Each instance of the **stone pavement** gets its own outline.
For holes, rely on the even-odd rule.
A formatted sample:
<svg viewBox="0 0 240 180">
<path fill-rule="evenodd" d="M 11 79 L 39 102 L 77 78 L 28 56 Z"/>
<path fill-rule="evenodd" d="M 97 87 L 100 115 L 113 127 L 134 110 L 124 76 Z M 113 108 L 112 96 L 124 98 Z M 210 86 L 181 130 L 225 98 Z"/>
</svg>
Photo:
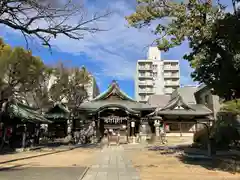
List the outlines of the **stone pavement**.
<svg viewBox="0 0 240 180">
<path fill-rule="evenodd" d="M 82 180 L 140 180 L 138 173 L 131 163 L 126 157 L 124 153 L 124 148 L 121 146 L 111 146 L 107 147 L 107 146 L 102 149 L 100 153 L 97 157 L 96 163 L 91 166 L 85 175 Z"/>
</svg>

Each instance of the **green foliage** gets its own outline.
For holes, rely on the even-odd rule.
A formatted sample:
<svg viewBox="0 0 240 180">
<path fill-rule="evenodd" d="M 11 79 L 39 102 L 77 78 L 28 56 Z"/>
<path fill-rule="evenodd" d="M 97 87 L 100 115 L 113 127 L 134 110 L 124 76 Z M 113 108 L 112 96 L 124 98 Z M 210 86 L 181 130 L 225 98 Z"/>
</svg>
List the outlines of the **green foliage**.
<svg viewBox="0 0 240 180">
<path fill-rule="evenodd" d="M 62 102 L 63 99 L 67 100 L 68 103 L 75 107 L 79 106 L 88 96 L 86 89 L 91 79 L 88 71 L 84 67 L 80 69 L 78 68 L 67 68 L 62 64 L 55 68 L 51 68 L 47 66 L 43 63 L 39 57 L 33 56 L 31 52 L 27 51 L 20 47 L 12 48 L 6 44 L 0 39 L 0 90 L 1 94 L 0 99 L 1 103 L 12 98 L 17 99 L 22 102 L 26 102 L 30 105 L 32 105 L 39 109 L 42 109 L 47 106 L 55 102 Z M 54 79 L 52 86 L 49 82 Z M 48 88 L 51 85 L 50 89 Z"/>
<path fill-rule="evenodd" d="M 50 95 L 51 99 L 55 102 L 61 102 L 65 97 L 68 91 L 69 75 L 68 69 L 66 69 L 62 63 L 56 68 L 54 68 L 53 73 L 54 78 L 54 82 L 50 88 Z"/>
<path fill-rule="evenodd" d="M 138 0 L 138 5 L 135 13 L 127 17 L 127 19 L 130 25 L 137 28 L 141 28 L 144 26 L 149 25 L 154 21 L 158 20 L 159 24 L 155 30 L 155 34 L 159 36 L 155 41 L 160 50 L 168 51 L 171 48 L 181 45 L 183 41 L 187 40 L 192 51 L 188 54 L 184 54 L 184 59 L 188 60 L 194 69 L 192 76 L 193 79 L 201 83 L 205 83 L 208 87 L 214 89 L 215 93 L 226 100 L 240 98 L 240 87 L 238 82 L 240 81 L 240 47 L 239 43 L 240 39 L 240 23 L 236 8 L 234 9 L 235 14 L 226 13 L 224 5 L 218 4 L 213 6 L 212 1 L 200 1 L 196 0 L 184 1 L 169 1 L 161 0 L 157 1 L 153 0 Z M 233 4 L 235 8 L 235 0 Z"/>
<path fill-rule="evenodd" d="M 88 98 L 87 90 L 85 89 L 88 87 L 86 87 L 90 82 L 91 79 L 90 76 L 89 72 L 84 67 L 80 69 L 78 68 L 76 68 L 72 69 L 72 73 L 71 71 L 72 76 L 69 81 L 67 99 L 69 104 L 75 105 L 77 107 L 86 99 Z"/>
<path fill-rule="evenodd" d="M 219 8 L 214 7 L 207 3 L 201 3 L 197 0 L 191 0 L 187 2 L 177 1 L 169 1 L 161 0 L 157 1 L 153 0 L 138 0 L 138 4 L 136 12 L 126 18 L 131 26 L 138 28 L 148 25 L 155 20 L 161 20 L 160 23 L 155 30 L 155 34 L 160 36 L 158 39 L 157 44 L 160 48 L 167 51 L 170 48 L 180 45 L 183 41 L 187 39 L 196 42 L 206 37 L 211 36 L 211 27 L 215 19 L 222 16 L 222 12 L 217 9 Z M 172 38 L 165 38 L 170 37 Z"/>
<path fill-rule="evenodd" d="M 201 43 L 197 43 L 193 44 L 191 53 L 185 56 L 185 59 L 187 59 L 195 70 L 192 74 L 193 79 L 200 82 L 207 84 L 209 87 L 214 89 L 215 93 L 226 100 L 236 99 L 240 97 L 240 87 L 238 82 L 240 81 L 240 58 L 239 54 L 240 50 L 239 42 L 240 38 L 240 22 L 236 16 L 227 13 L 223 19 L 217 20 L 212 28 L 211 37 L 202 39 Z"/>
<path fill-rule="evenodd" d="M 79 68 L 75 68 L 69 69 L 71 68 L 65 68 L 63 64 L 61 64 L 54 70 L 54 74 L 56 78 L 54 83 L 53 84 L 50 89 L 50 93 L 52 100 L 56 102 L 62 102 L 63 98 L 64 99 L 68 102 L 69 105 L 76 107 L 78 107 L 88 96 L 87 92 L 86 87 L 89 83 L 91 79 L 89 73 L 84 67 L 80 69 Z"/>
<path fill-rule="evenodd" d="M 218 147 L 219 148 L 227 148 L 230 146 L 239 146 L 240 138 L 240 131 L 239 126 L 240 128 L 240 122 L 236 115 L 236 113 L 226 112 L 220 112 L 218 115 L 217 121 L 215 123 L 212 129 L 211 136 L 215 138 L 216 144 Z"/>
<path fill-rule="evenodd" d="M 201 145 L 203 148 L 207 148 L 208 138 L 208 132 L 206 128 L 204 128 L 200 130 L 195 133 L 194 134 L 193 138 L 193 142 L 199 144 L 197 145 Z"/>
<path fill-rule="evenodd" d="M 234 100 L 228 101 L 223 104 L 221 108 L 221 111 L 225 111 L 234 113 L 238 114 L 236 113 L 240 114 L 240 99 L 238 99 Z"/>
<path fill-rule="evenodd" d="M 27 51 L 20 47 L 12 48 L 11 47 L 7 45 L 3 45 L 2 47 L 1 45 L 0 58 L 0 68 L 1 90 L 1 99 L 8 99 L 11 97 L 19 95 L 19 93 L 24 92 L 28 92 L 32 91 L 37 84 L 38 84 L 40 75 L 45 66 L 44 65 L 44 64 L 39 57 L 37 57 L 33 56 L 31 52 Z"/>
<path fill-rule="evenodd" d="M 218 114 L 218 118 L 210 129 L 210 138 L 214 139 L 216 148 L 221 149 L 228 149 L 230 146 L 239 147 L 240 139 L 240 128 L 239 130 L 240 125 L 240 121 L 236 118 L 236 113 L 226 112 L 222 112 Z M 193 137 L 194 142 L 204 148 L 207 148 L 208 140 L 208 133 L 206 128 L 204 128 L 194 134 L 194 139 Z"/>
</svg>

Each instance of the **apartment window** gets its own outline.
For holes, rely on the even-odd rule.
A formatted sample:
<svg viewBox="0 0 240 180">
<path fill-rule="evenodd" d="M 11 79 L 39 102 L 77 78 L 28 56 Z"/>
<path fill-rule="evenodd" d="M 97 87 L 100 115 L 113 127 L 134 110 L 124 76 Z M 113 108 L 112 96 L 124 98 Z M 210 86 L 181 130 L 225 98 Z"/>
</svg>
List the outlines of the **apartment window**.
<svg viewBox="0 0 240 180">
<path fill-rule="evenodd" d="M 155 70 L 157 69 L 157 65 L 155 63 L 153 66 L 154 71 Z"/>
<path fill-rule="evenodd" d="M 179 63 L 171 62 L 171 66 L 176 67 L 178 64 Z"/>
<path fill-rule="evenodd" d="M 170 63 L 166 63 L 164 64 L 165 68 L 171 68 L 171 64 Z"/>
<path fill-rule="evenodd" d="M 140 76 L 144 76 L 144 73 L 140 73 Z"/>
<path fill-rule="evenodd" d="M 157 77 L 157 72 L 154 72 L 153 75 L 153 77 Z"/>
</svg>

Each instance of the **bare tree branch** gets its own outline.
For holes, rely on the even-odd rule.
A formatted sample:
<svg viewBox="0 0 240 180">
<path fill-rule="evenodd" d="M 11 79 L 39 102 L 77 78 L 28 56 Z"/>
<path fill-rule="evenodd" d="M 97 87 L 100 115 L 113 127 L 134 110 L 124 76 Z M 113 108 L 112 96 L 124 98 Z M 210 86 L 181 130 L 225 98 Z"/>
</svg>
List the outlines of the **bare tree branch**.
<svg viewBox="0 0 240 180">
<path fill-rule="evenodd" d="M 106 31 L 93 24 L 96 22 L 109 16 L 112 13 L 109 11 L 102 13 L 97 13 L 90 17 L 85 11 L 83 4 L 70 0 L 56 1 L 58 0 L 0 0 L 0 24 L 3 24 L 13 29 L 21 31 L 27 43 L 28 36 L 32 36 L 36 37 L 42 41 L 43 45 L 47 46 L 51 48 L 50 42 L 52 38 L 55 38 L 60 35 L 66 36 L 72 39 L 78 40 L 83 39 L 84 33 L 95 33 L 99 31 Z"/>
</svg>

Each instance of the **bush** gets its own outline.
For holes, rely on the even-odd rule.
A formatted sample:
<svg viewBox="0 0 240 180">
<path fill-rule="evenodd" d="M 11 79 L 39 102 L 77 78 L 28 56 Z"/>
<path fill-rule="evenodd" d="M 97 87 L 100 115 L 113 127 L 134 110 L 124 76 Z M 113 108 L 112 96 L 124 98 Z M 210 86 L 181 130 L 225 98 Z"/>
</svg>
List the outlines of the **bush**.
<svg viewBox="0 0 240 180">
<path fill-rule="evenodd" d="M 193 139 L 194 143 L 198 144 L 199 146 L 205 148 L 207 147 L 208 139 L 208 132 L 206 128 L 204 128 L 200 130 L 195 133 L 194 134 Z"/>
<path fill-rule="evenodd" d="M 210 138 L 214 140 L 216 149 L 228 149 L 231 147 L 238 148 L 240 140 L 240 135 L 239 130 L 240 132 L 239 125 L 240 125 L 237 119 L 236 118 L 236 113 L 222 112 L 218 114 L 218 118 L 210 129 Z M 208 138 L 208 133 L 206 128 L 203 128 L 195 133 L 193 139 L 194 143 L 203 148 L 207 148 Z"/>
<path fill-rule="evenodd" d="M 224 102 L 221 108 L 221 111 L 223 111 L 231 113 L 235 113 L 240 114 L 240 99 L 235 99 L 237 100 L 233 100 Z"/>
<path fill-rule="evenodd" d="M 234 112 L 219 112 L 217 117 L 217 121 L 215 123 L 211 132 L 211 136 L 215 139 L 216 143 L 216 146 L 220 149 L 225 149 L 231 147 L 229 146 L 234 146 L 236 147 L 240 139 L 239 127 L 240 127 L 239 121 L 237 116 L 238 114 Z"/>
</svg>

